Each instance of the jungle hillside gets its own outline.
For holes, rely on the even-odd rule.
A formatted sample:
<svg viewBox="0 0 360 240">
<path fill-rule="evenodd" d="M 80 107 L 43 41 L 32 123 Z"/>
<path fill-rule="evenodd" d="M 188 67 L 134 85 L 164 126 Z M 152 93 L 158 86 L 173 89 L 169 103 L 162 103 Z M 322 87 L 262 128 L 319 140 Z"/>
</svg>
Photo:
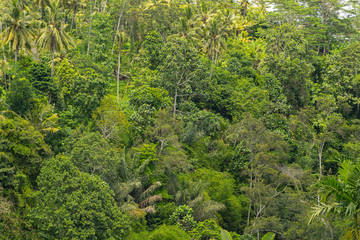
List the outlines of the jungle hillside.
<svg viewBox="0 0 360 240">
<path fill-rule="evenodd" d="M 71 239 L 180 240 L 360 240 L 360 0 L 0 0 L 0 239 L 9 240 Z"/>
</svg>

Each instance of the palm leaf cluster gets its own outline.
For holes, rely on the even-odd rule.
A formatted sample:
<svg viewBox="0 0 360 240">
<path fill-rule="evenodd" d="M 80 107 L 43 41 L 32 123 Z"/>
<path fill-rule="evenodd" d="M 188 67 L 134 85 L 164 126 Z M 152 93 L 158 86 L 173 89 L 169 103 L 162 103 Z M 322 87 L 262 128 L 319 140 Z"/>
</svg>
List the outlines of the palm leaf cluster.
<svg viewBox="0 0 360 240">
<path fill-rule="evenodd" d="M 352 161 L 346 160 L 340 164 L 339 174 L 338 177 L 333 176 L 326 178 L 321 181 L 319 190 L 321 195 L 321 201 L 319 205 L 313 207 L 313 212 L 311 216 L 310 222 L 316 217 L 326 214 L 332 214 L 349 217 L 352 223 L 346 231 L 345 235 L 345 239 L 360 239 L 359 223 L 360 201 L 360 163 L 353 163 Z"/>
<path fill-rule="evenodd" d="M 15 51 L 15 62 L 17 62 L 18 55 L 20 49 L 31 49 L 31 44 L 36 34 L 35 28 L 36 26 L 36 14 L 31 12 L 29 8 L 25 7 L 21 7 L 16 1 L 12 1 L 9 5 L 4 7 L 2 11 L 2 17 L 1 21 L 5 28 L 1 35 L 5 43 L 9 43 L 13 51 Z"/>
<path fill-rule="evenodd" d="M 114 186 L 114 190 L 116 197 L 117 201 L 124 203 L 122 209 L 129 212 L 130 214 L 135 216 L 142 217 L 143 215 L 141 211 L 145 213 L 154 213 L 155 209 L 154 204 L 159 201 L 162 201 L 162 194 L 153 194 L 162 186 L 161 182 L 157 182 L 153 183 L 149 186 L 145 184 L 146 180 L 146 176 L 145 172 L 147 167 L 151 162 L 151 159 L 148 159 L 141 163 L 137 155 L 130 152 L 126 153 L 126 151 L 124 150 L 120 161 L 119 172 L 120 181 Z"/>
<path fill-rule="evenodd" d="M 55 52 L 63 52 L 68 51 L 71 47 L 75 46 L 75 43 L 71 36 L 66 31 L 68 25 L 63 22 L 65 11 L 60 5 L 60 0 L 39 1 L 35 1 L 36 4 L 40 4 L 42 11 L 41 19 L 36 13 L 31 11 L 28 7 L 18 0 L 14 0 L 3 5 L 5 5 L 0 11 L 0 19 L 1 25 L 4 29 L 1 34 L 2 42 L 9 45 L 11 49 L 15 52 L 15 63 L 17 62 L 20 49 L 21 50 L 30 50 L 32 51 L 37 47 L 44 50 L 50 51 L 52 54 L 51 72 L 53 77 L 54 57 Z"/>
<path fill-rule="evenodd" d="M 190 181 L 182 179 L 181 181 L 174 173 L 169 171 L 167 172 L 168 177 L 167 186 L 169 193 L 173 194 L 175 202 L 178 206 L 186 204 L 193 209 L 194 213 L 194 219 L 198 221 L 203 221 L 207 219 L 214 218 L 216 219 L 216 214 L 226 208 L 224 204 L 219 202 L 213 201 L 206 192 L 207 184 L 201 181 L 195 182 Z"/>
</svg>

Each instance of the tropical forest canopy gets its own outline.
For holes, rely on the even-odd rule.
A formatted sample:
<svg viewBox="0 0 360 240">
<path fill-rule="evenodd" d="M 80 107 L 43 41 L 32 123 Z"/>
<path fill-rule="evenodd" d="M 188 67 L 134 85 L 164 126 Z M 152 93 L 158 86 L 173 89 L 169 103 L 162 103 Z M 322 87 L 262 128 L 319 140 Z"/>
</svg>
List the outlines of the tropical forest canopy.
<svg viewBox="0 0 360 240">
<path fill-rule="evenodd" d="M 360 2 L 355 0 L 123 0 L 0 0 L 0 239 L 147 239 L 242 240 L 267 239 L 360 239 Z"/>
</svg>

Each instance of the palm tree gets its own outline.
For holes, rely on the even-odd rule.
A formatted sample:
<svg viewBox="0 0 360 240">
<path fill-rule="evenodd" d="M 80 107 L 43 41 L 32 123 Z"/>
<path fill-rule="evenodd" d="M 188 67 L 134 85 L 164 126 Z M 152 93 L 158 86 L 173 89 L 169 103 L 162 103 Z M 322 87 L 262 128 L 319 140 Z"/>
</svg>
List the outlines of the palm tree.
<svg viewBox="0 0 360 240">
<path fill-rule="evenodd" d="M 19 50 L 25 48 L 30 49 L 32 41 L 35 35 L 35 28 L 34 24 L 35 24 L 36 15 L 32 14 L 29 8 L 23 8 L 18 4 L 17 0 L 13 0 L 10 6 L 3 8 L 3 14 L 2 21 L 5 28 L 2 34 L 3 40 L 6 43 L 10 43 L 11 48 L 15 51 L 15 63 L 17 63 L 18 56 Z"/>
<path fill-rule="evenodd" d="M 40 7 L 41 15 L 41 19 L 44 19 L 45 9 L 45 7 L 49 5 L 49 0 L 34 0 L 34 4 L 39 6 Z"/>
<path fill-rule="evenodd" d="M 197 41 L 198 33 L 201 30 L 198 26 L 197 28 L 195 22 L 193 19 L 194 16 L 192 8 L 189 5 L 185 10 L 185 15 L 184 17 L 180 19 L 180 23 L 179 32 L 176 34 L 171 35 L 166 39 L 169 41 L 173 39 L 182 38 L 189 42 L 193 44 Z"/>
<path fill-rule="evenodd" d="M 158 194 L 154 195 L 155 191 L 163 185 L 159 182 L 152 183 L 149 187 L 144 187 L 144 180 L 148 178 L 145 176 L 145 172 L 149 164 L 154 160 L 148 159 L 141 163 L 137 155 L 135 155 L 131 152 L 126 152 L 124 148 L 120 161 L 120 165 L 118 169 L 119 177 L 119 181 L 112 187 L 115 193 L 115 197 L 117 201 L 124 203 L 126 209 L 130 211 L 134 211 L 138 210 L 142 211 L 146 213 L 151 213 L 155 212 L 154 203 L 162 200 L 162 195 Z"/>
<path fill-rule="evenodd" d="M 199 4 L 197 4 L 198 8 L 198 10 L 197 19 L 199 20 L 203 27 L 208 23 L 209 19 L 211 19 L 213 15 L 213 9 L 209 4 L 208 2 L 203 1 Z"/>
<path fill-rule="evenodd" d="M 210 76 L 210 80 L 211 82 L 214 63 L 217 59 L 217 56 L 221 54 L 221 50 L 226 48 L 226 45 L 224 39 L 228 35 L 227 32 L 226 25 L 222 25 L 219 18 L 214 20 L 212 20 L 206 25 L 205 30 L 205 35 L 206 39 L 205 41 L 204 50 L 209 56 L 212 60 Z"/>
<path fill-rule="evenodd" d="M 203 221 L 212 218 L 216 218 L 216 213 L 225 209 L 225 204 L 211 200 L 206 191 L 207 184 L 201 181 L 197 182 L 187 181 L 185 180 L 179 181 L 178 177 L 172 172 L 169 170 L 167 170 L 167 186 L 169 193 L 173 195 L 175 200 L 176 205 L 180 206 L 186 204 L 194 210 L 194 216 L 195 220 L 199 221 Z"/>
<path fill-rule="evenodd" d="M 337 178 L 334 176 L 324 179 L 320 183 L 320 193 L 322 197 L 319 205 L 314 206 L 311 218 L 309 223 L 311 223 L 314 218 L 320 215 L 329 214 L 335 214 L 350 217 L 352 224 L 347 230 L 345 237 L 345 239 L 352 239 L 359 240 L 360 238 L 359 218 L 360 208 L 360 193 L 359 189 L 360 185 L 360 162 L 354 163 L 352 161 L 346 160 L 340 164 L 339 174 Z M 331 195 L 333 202 L 329 203 L 328 201 Z"/>
<path fill-rule="evenodd" d="M 34 128 L 45 135 L 57 132 L 60 129 L 56 128 L 58 127 L 58 122 L 59 118 L 57 114 L 53 112 L 54 107 L 45 101 L 37 100 L 34 105 L 33 108 L 29 111 L 25 117 Z"/>
<path fill-rule="evenodd" d="M 65 31 L 67 24 L 64 24 L 62 20 L 62 9 L 60 8 L 60 4 L 59 0 L 50 1 L 50 5 L 45 9 L 49 12 L 48 17 L 49 17 L 47 26 L 41 30 L 40 36 L 38 39 L 37 43 L 40 47 L 44 49 L 52 52 L 51 75 L 52 78 L 53 76 L 54 62 L 54 58 L 55 52 L 61 52 L 69 50 L 71 47 L 75 46 L 75 43 L 71 36 L 67 33 Z"/>
<path fill-rule="evenodd" d="M 85 5 L 83 1 L 81 0 L 72 0 L 70 4 L 72 9 L 72 13 L 73 15 L 72 17 L 70 30 L 71 32 L 74 27 L 75 24 L 75 30 L 77 27 L 76 28 L 77 24 L 76 16 L 78 9 L 79 8 L 83 7 Z"/>
</svg>

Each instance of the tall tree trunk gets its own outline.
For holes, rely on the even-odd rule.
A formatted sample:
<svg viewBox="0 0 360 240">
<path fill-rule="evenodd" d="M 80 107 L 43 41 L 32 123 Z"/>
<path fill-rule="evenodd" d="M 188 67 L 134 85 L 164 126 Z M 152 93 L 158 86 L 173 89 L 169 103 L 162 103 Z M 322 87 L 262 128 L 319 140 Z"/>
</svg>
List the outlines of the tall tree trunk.
<svg viewBox="0 0 360 240">
<path fill-rule="evenodd" d="M 218 54 L 218 50 L 216 48 L 215 55 L 215 64 L 217 64 Z"/>
<path fill-rule="evenodd" d="M 356 66 L 355 70 L 355 74 L 356 86 L 356 95 L 357 107 L 356 116 L 359 116 L 359 112 L 360 108 L 359 103 L 359 89 L 357 76 L 358 74 L 358 70 Z"/>
<path fill-rule="evenodd" d="M 122 45 L 121 43 L 121 39 L 119 39 L 119 45 L 118 60 L 117 78 L 117 102 L 118 104 L 120 100 L 119 97 L 119 89 L 120 75 L 121 59 L 121 49 Z"/>
<path fill-rule="evenodd" d="M 44 1 L 46 0 L 41 0 L 41 18 L 43 21 L 44 17 L 44 9 L 45 5 L 44 7 Z"/>
<path fill-rule="evenodd" d="M 103 4 L 103 10 L 101 11 L 105 12 L 107 1 L 108 0 L 105 0 Z"/>
<path fill-rule="evenodd" d="M 318 158 L 319 156 L 319 182 L 321 181 L 322 177 L 322 156 L 324 145 L 326 140 L 326 136 L 322 141 L 319 147 Z M 320 203 L 320 197 L 319 192 L 317 198 L 318 202 L 318 206 Z"/>
<path fill-rule="evenodd" d="M 126 2 L 126 0 L 123 0 L 123 4 L 122 9 L 120 13 L 120 14 L 117 25 L 115 32 L 115 34 L 117 33 L 120 27 L 120 25 L 122 17 Z M 115 41 L 116 43 L 116 37 L 114 37 L 114 40 L 112 50 L 112 55 L 114 51 Z"/>
<path fill-rule="evenodd" d="M 4 77 L 5 91 L 9 90 L 8 89 L 8 85 L 6 79 L 6 71 L 4 68 Z M 6 65 L 6 61 L 5 50 L 4 45 L 2 45 L 2 54 L 3 52 L 4 65 Z M 0 35 L 1 35 L 3 31 L 2 24 L 0 21 Z"/>
<path fill-rule="evenodd" d="M 212 62 L 210 76 L 210 82 L 211 82 L 213 70 L 214 62 L 215 52 L 215 48 L 213 51 L 212 58 Z"/>
<path fill-rule="evenodd" d="M 89 55 L 90 49 L 91 32 L 92 20 L 92 9 L 91 0 L 90 1 L 90 20 L 89 25 L 88 38 L 88 42 L 87 55 Z M 96 4 L 96 0 L 95 1 L 95 6 Z"/>
<path fill-rule="evenodd" d="M 177 104 L 177 98 L 178 94 L 177 85 L 175 88 L 174 104 L 173 113 L 173 117 L 175 121 L 176 114 Z"/>
<path fill-rule="evenodd" d="M 76 5 L 74 0 L 73 5 L 73 16 L 71 24 L 71 29 L 70 27 L 71 31 L 73 29 L 73 25 L 77 23 L 75 23 L 76 19 Z"/>
<path fill-rule="evenodd" d="M 250 174 L 250 182 L 249 191 L 249 195 L 251 195 L 252 191 L 253 175 L 253 169 L 251 165 Z M 251 209 L 252 201 L 250 197 L 249 199 L 250 201 L 248 209 L 247 224 L 248 227 L 250 225 L 250 221 Z"/>
<path fill-rule="evenodd" d="M 322 140 L 322 141 L 319 147 L 319 153 L 318 151 L 319 161 L 319 181 L 321 181 L 322 175 L 322 156 L 324 145 L 325 145 L 326 137 Z"/>
<path fill-rule="evenodd" d="M 53 46 L 52 52 L 52 56 L 51 71 L 51 78 L 53 78 L 54 66 L 54 54 L 55 50 Z"/>
<path fill-rule="evenodd" d="M 15 66 L 17 67 L 18 56 L 19 52 L 19 44 L 17 44 L 15 52 Z"/>
</svg>

